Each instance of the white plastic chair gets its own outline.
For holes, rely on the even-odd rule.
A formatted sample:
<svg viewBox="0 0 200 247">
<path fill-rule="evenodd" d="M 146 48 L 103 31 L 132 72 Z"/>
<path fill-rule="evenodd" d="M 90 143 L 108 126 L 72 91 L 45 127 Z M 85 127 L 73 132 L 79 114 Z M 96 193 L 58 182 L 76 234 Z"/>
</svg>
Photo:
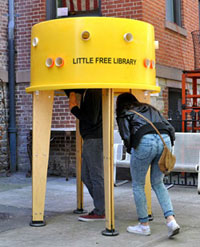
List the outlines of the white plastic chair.
<svg viewBox="0 0 200 247">
<path fill-rule="evenodd" d="M 114 175 L 114 185 L 117 186 L 121 185 L 128 182 L 128 180 L 126 180 L 116 183 L 116 177 L 117 167 L 130 167 L 130 155 L 127 153 L 125 153 L 124 155 L 123 150 L 124 145 L 120 135 L 117 129 L 116 131 L 115 129 L 114 134 Z M 123 157 L 125 154 L 125 159 L 123 159 Z"/>
</svg>

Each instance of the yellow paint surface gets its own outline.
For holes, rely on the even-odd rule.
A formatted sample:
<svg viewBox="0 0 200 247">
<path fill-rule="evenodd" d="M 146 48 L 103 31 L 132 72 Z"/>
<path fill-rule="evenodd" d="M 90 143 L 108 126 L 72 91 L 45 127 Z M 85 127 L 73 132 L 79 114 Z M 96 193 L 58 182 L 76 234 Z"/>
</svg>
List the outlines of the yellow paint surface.
<svg viewBox="0 0 200 247">
<path fill-rule="evenodd" d="M 155 51 L 154 28 L 152 25 L 141 21 L 129 19 L 105 17 L 80 17 L 76 18 L 66 18 L 42 22 L 33 26 L 32 30 L 31 47 L 31 85 L 25 91 L 32 92 L 38 90 L 52 90 L 76 88 L 123 88 L 156 91 L 160 90 L 155 81 L 155 68 L 145 68 L 144 63 L 145 58 L 155 63 Z M 46 61 L 50 57 L 53 62 L 53 67 L 46 67 Z M 85 40 L 81 37 L 84 31 L 89 32 L 89 39 Z M 63 67 L 56 66 L 56 61 L 61 62 L 61 57 L 64 61 Z M 126 37 L 133 41 L 126 41 Z M 36 46 L 33 45 L 33 41 L 36 41 Z"/>
</svg>

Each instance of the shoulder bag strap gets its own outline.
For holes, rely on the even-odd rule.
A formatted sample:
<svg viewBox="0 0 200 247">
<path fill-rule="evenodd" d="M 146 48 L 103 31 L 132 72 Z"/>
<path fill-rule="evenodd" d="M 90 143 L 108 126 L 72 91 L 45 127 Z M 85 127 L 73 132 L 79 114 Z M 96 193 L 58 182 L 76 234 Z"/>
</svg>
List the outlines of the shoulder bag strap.
<svg viewBox="0 0 200 247">
<path fill-rule="evenodd" d="M 166 146 L 166 143 L 165 143 L 163 138 L 162 137 L 160 133 L 153 123 L 148 119 L 141 114 L 133 110 L 128 110 L 136 114 L 146 120 L 155 130 L 160 137 L 162 142 L 163 142 L 163 145 Z"/>
</svg>

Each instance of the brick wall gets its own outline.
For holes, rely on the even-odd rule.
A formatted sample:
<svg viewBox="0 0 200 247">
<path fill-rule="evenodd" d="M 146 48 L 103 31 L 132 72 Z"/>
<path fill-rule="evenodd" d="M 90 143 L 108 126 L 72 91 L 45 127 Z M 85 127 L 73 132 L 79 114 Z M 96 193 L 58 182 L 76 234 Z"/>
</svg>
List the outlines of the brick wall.
<svg viewBox="0 0 200 247">
<path fill-rule="evenodd" d="M 193 69 L 193 51 L 191 31 L 198 29 L 198 1 L 192 1 L 192 4 L 186 6 L 187 1 L 183 0 L 182 10 L 184 15 L 183 25 L 187 30 L 187 36 L 184 36 L 165 27 L 165 0 L 144 0 L 102 0 L 102 16 L 108 16 L 128 18 L 132 18 L 146 21 L 154 25 L 156 38 L 160 43 L 160 49 L 156 51 L 156 55 L 157 63 L 163 65 L 170 67 L 174 67 L 182 69 Z M 15 12 L 20 16 L 16 18 L 16 49 L 17 53 L 16 58 L 16 68 L 17 72 L 30 71 L 30 46 L 31 28 L 34 24 L 45 20 L 46 16 L 46 11 L 45 0 L 15 0 Z M 29 159 L 27 151 L 27 140 L 32 124 L 32 99 L 30 94 L 26 94 L 25 89 L 29 83 L 24 81 L 17 83 L 16 89 L 16 108 L 18 136 L 18 165 L 19 169 L 27 170 L 29 166 Z M 53 167 L 55 168 L 55 173 L 67 175 L 66 167 L 70 167 L 70 173 L 74 175 L 75 152 L 75 136 L 73 131 L 67 134 L 67 138 L 63 132 L 52 133 L 54 136 L 51 145 L 49 167 L 49 172 L 54 174 Z M 69 113 L 68 106 L 68 99 L 64 96 L 56 96 L 54 103 L 52 123 L 52 128 L 75 128 L 75 118 Z M 155 101 L 156 105 L 162 106 L 161 109 L 165 115 L 168 110 L 168 89 L 163 81 L 160 94 Z M 67 140 L 68 145 L 67 150 L 72 150 L 66 160 L 64 146 L 64 140 Z M 3 60 L 5 67 L 6 56 L 0 56 L 0 67 Z M 4 4 L 2 9 L 6 9 L 7 5 L 4 1 L 0 1 L 0 8 Z M 3 45 L 6 48 L 6 40 L 4 44 L 0 43 L 0 53 Z M 3 28 L 6 29 L 6 24 Z M 0 34 L 2 32 L 0 28 Z"/>
<path fill-rule="evenodd" d="M 49 161 L 48 172 L 50 175 L 54 175 L 65 176 L 66 178 L 71 177 L 76 175 L 76 170 L 75 166 L 76 160 L 75 154 L 76 150 L 76 144 L 75 146 L 76 140 L 76 136 L 75 131 L 61 132 L 56 132 L 52 131 L 51 136 L 50 150 Z"/>
<path fill-rule="evenodd" d="M 17 135 L 17 166 L 18 170 L 27 170 L 30 165 L 27 150 L 27 139 L 29 132 L 32 127 L 32 99 L 31 94 L 27 94 L 24 89 L 28 86 L 27 85 L 26 83 L 18 83 L 16 86 L 16 115 Z"/>
<path fill-rule="evenodd" d="M 168 87 L 166 87 L 166 80 L 162 78 L 157 78 L 160 87 L 160 91 L 159 95 L 158 93 L 154 95 L 151 96 L 151 104 L 160 111 L 165 118 L 168 119 Z"/>
<path fill-rule="evenodd" d="M 182 25 L 187 31 L 187 37 L 177 32 L 173 31 L 166 27 L 165 22 L 165 0 L 158 0 L 150 1 L 152 0 L 147 0 L 143 2 L 143 20 L 148 22 L 154 25 L 155 29 L 155 36 L 159 43 L 159 48 L 156 52 L 156 57 L 157 63 L 171 67 L 175 67 L 180 69 L 189 70 L 194 69 L 194 63 L 193 46 L 191 32 L 195 30 L 199 29 L 199 24 L 198 1 L 193 1 L 189 5 L 187 0 L 182 0 L 182 14 L 183 18 L 182 21 Z M 174 28 L 178 28 L 176 24 Z"/>
<path fill-rule="evenodd" d="M 127 18 L 142 19 L 142 0 L 102 0 L 102 15 L 105 16 L 113 16 L 123 18 Z"/>
<path fill-rule="evenodd" d="M 7 125 L 8 121 L 7 100 L 7 83 L 3 81 L 5 76 L 5 72 L 7 69 L 7 33 L 8 19 L 7 15 L 8 11 L 8 1 L 0 1 L 0 172 L 4 172 L 4 171 L 8 170 L 9 163 L 8 156 L 8 146 Z"/>
<path fill-rule="evenodd" d="M 37 23 L 46 20 L 46 0 L 15 0 L 15 11 L 20 16 L 16 18 L 16 30 L 15 34 L 16 42 L 16 72 L 30 71 L 30 56 L 31 30 L 32 26 Z M 30 157 L 28 153 L 27 146 L 30 147 L 31 141 L 30 135 L 32 127 L 32 95 L 25 92 L 25 88 L 29 86 L 29 82 L 18 82 L 16 86 L 16 112 L 17 134 L 17 155 L 18 159 L 17 162 L 18 170 L 28 171 L 30 168 Z M 66 175 L 68 173 L 73 176 L 74 172 L 74 168 L 75 152 L 74 144 L 75 146 L 75 137 L 73 132 L 67 132 L 67 138 L 65 137 L 66 133 L 62 132 L 58 133 L 52 132 L 52 140 L 50 148 L 49 171 L 52 174 Z M 55 96 L 54 101 L 52 120 L 52 128 L 75 128 L 75 119 L 69 111 L 67 96 Z M 70 142 L 67 147 L 73 147 L 66 159 L 66 149 L 63 148 L 66 147 L 65 140 Z"/>
<path fill-rule="evenodd" d="M 4 172 L 8 170 L 9 163 L 8 150 L 8 136 L 7 132 L 8 124 L 8 120 L 7 101 L 7 83 L 6 83 L 1 80 L 0 81 L 0 172 Z"/>
<path fill-rule="evenodd" d="M 74 131 L 64 131 L 53 130 L 51 131 L 50 144 L 49 162 L 48 164 L 48 175 L 65 176 L 67 180 L 70 177 L 72 177 L 76 175 L 76 169 L 75 167 L 76 159 L 75 155 L 76 151 L 76 144 L 75 146 L 76 140 L 76 132 Z M 32 132 L 29 132 L 27 136 L 28 138 L 28 143 L 27 147 L 28 157 L 30 159 L 30 163 L 28 160 L 27 165 L 28 165 L 25 170 L 27 171 L 27 176 L 31 175 L 32 165 L 31 166 L 32 149 L 32 145 L 31 147 L 32 141 Z"/>
<path fill-rule="evenodd" d="M 46 17 L 45 0 L 30 1 L 24 0 L 17 0 L 15 3 L 15 14 L 18 14 L 15 18 L 15 44 L 16 58 L 15 62 L 16 66 L 16 72 L 30 69 L 30 38 L 32 25 L 38 22 L 45 20 Z M 8 159 L 9 150 L 8 149 L 7 129 L 8 125 L 8 110 L 4 112 L 4 107 L 8 108 L 7 96 L 8 90 L 7 79 L 5 75 L 7 75 L 7 63 L 8 59 L 7 48 L 8 19 L 8 1 L 0 0 L 0 70 L 0 79 L 6 78 L 5 83 L 0 82 L 1 89 L 0 92 L 0 171 L 3 170 L 8 169 L 9 164 Z M 25 88 L 29 85 L 26 83 L 18 83 L 16 86 L 16 107 L 17 133 L 17 149 L 18 167 L 21 168 L 21 166 L 26 167 L 29 162 L 26 149 L 27 143 L 26 139 L 27 137 L 27 132 L 30 128 L 32 115 L 31 97 L 25 93 Z"/>
<path fill-rule="evenodd" d="M 31 29 L 33 25 L 39 22 L 46 20 L 46 1 L 44 0 L 18 0 L 16 1 L 15 2 L 15 12 L 19 15 L 16 19 L 16 30 L 15 34 L 16 46 L 16 69 L 19 70 L 29 70 L 30 68 L 30 59 Z"/>
<path fill-rule="evenodd" d="M 52 142 L 51 140 L 50 147 L 49 165 L 48 170 L 49 174 L 55 175 L 66 176 L 66 178 L 69 176 L 75 176 L 75 163 L 76 159 L 75 157 L 76 153 L 75 142 L 76 144 L 75 131 L 69 131 L 62 132 L 64 131 L 52 131 L 51 136 Z M 52 120 L 52 128 L 64 128 L 75 129 L 76 128 L 75 121 L 75 117 L 70 113 L 69 108 L 68 98 L 63 95 L 54 97 L 54 102 Z"/>
<path fill-rule="evenodd" d="M 193 48 L 192 37 L 191 32 L 199 29 L 199 1 L 195 1 L 191 2 L 194 4 L 189 5 L 187 0 L 184 0 L 183 3 L 183 9 L 182 7 L 183 15 L 183 25 L 188 31 L 188 38 L 186 43 L 182 44 L 182 51 L 185 50 L 185 52 L 183 52 L 184 68 L 185 69 L 187 70 L 194 69 L 194 57 Z"/>
<path fill-rule="evenodd" d="M 63 95 L 58 96 L 57 97 L 55 93 L 54 102 L 53 110 L 52 123 L 52 128 L 75 128 L 75 117 L 70 113 L 69 109 L 69 105 L 67 96 L 63 93 Z"/>
<path fill-rule="evenodd" d="M 178 26 L 174 25 L 175 31 L 171 30 L 167 26 L 165 17 L 166 13 L 165 6 L 165 0 L 158 0 L 150 1 L 152 0 L 143 1 L 142 9 L 143 13 L 143 20 L 150 23 L 154 25 L 155 31 L 155 39 L 159 41 L 159 48 L 156 52 L 156 63 L 165 66 L 177 68 L 183 70 L 194 70 L 194 58 L 192 37 L 191 32 L 195 30 L 199 29 L 199 18 L 198 7 L 199 1 L 193 1 L 189 5 L 187 0 L 182 0 L 182 27 L 187 30 L 187 36 L 183 35 L 176 31 L 176 28 L 178 31 Z M 166 81 L 159 84 L 161 87 L 161 92 L 155 101 L 156 101 L 156 106 L 162 106 L 161 110 L 164 116 L 168 119 L 168 89 L 166 86 Z"/>
<path fill-rule="evenodd" d="M 0 1 L 0 70 L 6 69 L 7 67 L 7 31 L 8 19 L 7 15 L 8 11 L 8 1 Z"/>
<path fill-rule="evenodd" d="M 17 158 L 18 170 L 25 171 L 30 170 L 31 164 L 30 166 L 31 150 L 30 152 L 32 141 L 31 137 L 32 129 L 32 94 L 28 94 L 24 91 L 27 86 L 27 83 L 18 83 L 16 86 L 16 113 L 17 135 Z M 51 134 L 50 152 L 49 167 L 49 173 L 56 175 L 62 175 L 66 176 L 68 173 L 73 176 L 75 167 L 75 135 L 74 131 L 70 131 L 65 132 L 61 131 L 52 131 Z M 67 97 L 64 95 L 59 96 L 54 96 L 54 104 L 52 118 L 52 129 L 67 128 L 75 129 L 75 118 L 69 111 L 69 106 Z M 66 155 L 67 151 L 69 153 Z"/>
</svg>

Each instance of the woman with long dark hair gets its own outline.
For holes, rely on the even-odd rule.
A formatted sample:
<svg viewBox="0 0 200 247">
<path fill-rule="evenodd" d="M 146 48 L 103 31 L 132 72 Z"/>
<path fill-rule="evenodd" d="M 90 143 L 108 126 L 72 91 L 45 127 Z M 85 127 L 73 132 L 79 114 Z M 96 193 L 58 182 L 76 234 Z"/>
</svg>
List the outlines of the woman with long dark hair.
<svg viewBox="0 0 200 247">
<path fill-rule="evenodd" d="M 135 96 L 129 93 L 123 93 L 117 97 L 117 107 L 116 111 L 119 130 L 121 136 L 127 149 L 127 152 L 131 153 L 131 158 L 130 167 L 132 179 L 133 191 L 139 223 L 137 226 L 130 226 L 127 228 L 127 232 L 144 235 L 150 235 L 151 233 L 149 223 L 146 198 L 144 189 L 145 183 L 145 178 L 150 166 L 151 168 L 151 185 L 157 197 L 163 212 L 167 225 L 169 238 L 179 233 L 180 227 L 175 220 L 173 207 L 167 190 L 163 182 L 164 174 L 159 170 L 158 162 L 163 150 L 163 144 L 159 136 L 147 121 L 130 110 L 133 110 L 141 114 L 152 122 L 160 132 L 169 149 L 174 143 L 175 137 L 175 133 L 174 129 L 171 125 L 160 113 L 156 108 L 148 104 L 139 102 Z"/>
</svg>

